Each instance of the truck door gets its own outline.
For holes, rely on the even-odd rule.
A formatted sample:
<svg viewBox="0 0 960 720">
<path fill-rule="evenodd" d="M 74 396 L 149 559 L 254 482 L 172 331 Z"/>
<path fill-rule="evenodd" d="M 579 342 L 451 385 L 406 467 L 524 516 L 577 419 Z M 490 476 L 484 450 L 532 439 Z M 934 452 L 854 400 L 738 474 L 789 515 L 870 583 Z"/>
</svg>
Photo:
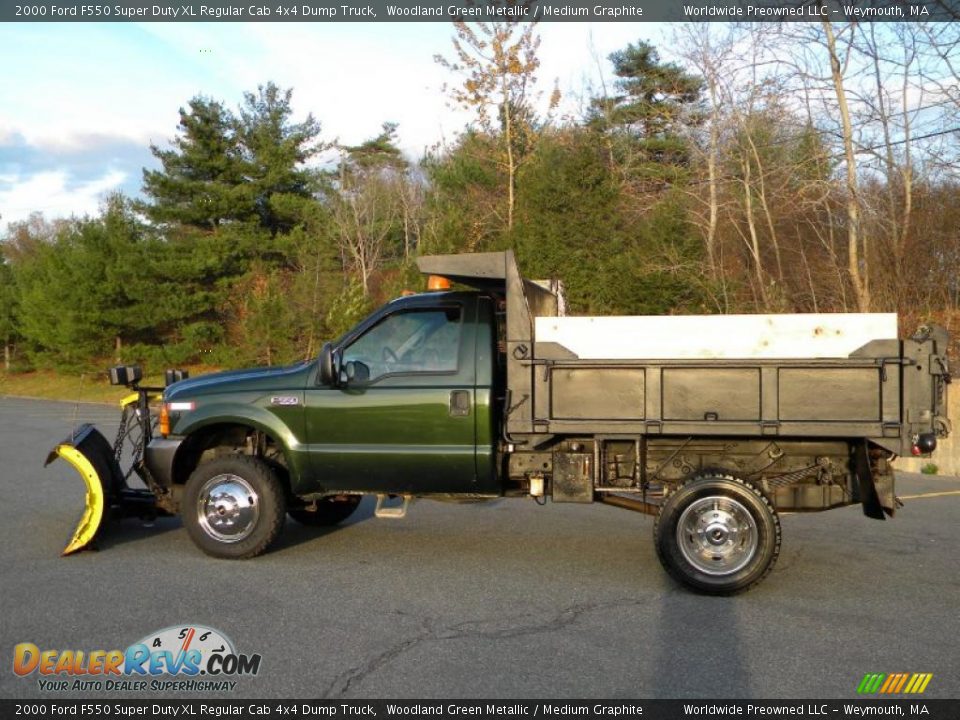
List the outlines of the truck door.
<svg viewBox="0 0 960 720">
<path fill-rule="evenodd" d="M 406 305 L 387 312 L 344 340 L 335 351 L 339 353 L 341 369 L 352 371 L 354 379 L 336 388 L 313 384 L 306 392 L 306 425 L 312 477 L 304 486 L 304 492 L 340 490 L 423 493 L 470 492 L 476 481 L 475 447 L 475 302 L 433 300 L 428 306 Z"/>
</svg>

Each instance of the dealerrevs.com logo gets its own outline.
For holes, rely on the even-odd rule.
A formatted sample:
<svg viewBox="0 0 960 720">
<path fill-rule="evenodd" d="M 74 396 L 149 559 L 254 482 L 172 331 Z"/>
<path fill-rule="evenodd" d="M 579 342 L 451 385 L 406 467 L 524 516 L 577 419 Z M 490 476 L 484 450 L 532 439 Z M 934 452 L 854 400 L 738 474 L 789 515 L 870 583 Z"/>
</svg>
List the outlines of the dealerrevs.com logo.
<svg viewBox="0 0 960 720">
<path fill-rule="evenodd" d="M 16 676 L 27 677 L 36 674 L 39 689 L 43 691 L 95 691 L 102 692 L 145 691 L 231 691 L 235 689 L 237 676 L 254 676 L 260 671 L 261 655 L 237 653 L 233 644 L 222 632 L 195 623 L 166 628 L 150 634 L 123 650 L 72 650 L 40 649 L 36 644 L 28 642 L 17 644 L 14 649 L 13 669 Z"/>
</svg>

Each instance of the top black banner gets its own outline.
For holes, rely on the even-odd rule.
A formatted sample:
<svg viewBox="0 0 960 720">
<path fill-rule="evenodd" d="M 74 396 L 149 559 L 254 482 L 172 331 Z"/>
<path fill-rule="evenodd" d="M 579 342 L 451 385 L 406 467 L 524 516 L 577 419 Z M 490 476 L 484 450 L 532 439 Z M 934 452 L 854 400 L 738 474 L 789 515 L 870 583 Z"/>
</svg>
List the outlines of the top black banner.
<svg viewBox="0 0 960 720">
<path fill-rule="evenodd" d="M 605 0 L 588 2 L 572 0 L 183 0 L 149 2 L 138 0 L 122 0 L 118 2 L 77 2 L 73 0 L 26 0 L 22 3 L 0 3 L 0 21 L 8 22 L 323 22 L 447 22 L 455 20 L 474 21 L 562 22 L 571 21 L 613 22 L 667 22 L 686 21 L 709 22 L 749 21 L 763 22 L 834 21 L 890 22 L 919 21 L 951 21 L 960 19 L 960 0 Z"/>
</svg>

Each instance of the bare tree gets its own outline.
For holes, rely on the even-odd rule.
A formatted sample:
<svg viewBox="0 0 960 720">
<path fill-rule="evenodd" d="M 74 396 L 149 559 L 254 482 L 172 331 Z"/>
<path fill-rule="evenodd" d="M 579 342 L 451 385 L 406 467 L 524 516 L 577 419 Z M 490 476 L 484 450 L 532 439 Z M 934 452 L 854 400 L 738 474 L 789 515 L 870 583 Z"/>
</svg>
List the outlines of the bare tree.
<svg viewBox="0 0 960 720">
<path fill-rule="evenodd" d="M 723 101 L 721 97 L 722 72 L 729 67 L 729 56 L 736 36 L 729 34 L 725 37 L 718 37 L 717 26 L 709 23 L 688 23 L 683 26 L 678 37 L 681 47 L 681 54 L 697 71 L 704 79 L 707 92 L 708 108 L 706 150 L 707 217 L 704 237 L 710 277 L 716 279 L 718 275 L 717 261 L 718 227 L 720 208 L 720 184 L 719 171 L 721 124 L 723 120 Z"/>
<path fill-rule="evenodd" d="M 340 195 L 334 206 L 334 220 L 336 225 L 338 242 L 344 267 L 353 273 L 362 286 L 364 295 L 369 295 L 371 276 L 379 270 L 387 252 L 387 240 L 396 232 L 402 216 L 402 205 L 394 183 L 380 171 L 360 171 L 345 159 L 341 164 L 339 178 Z"/>
<path fill-rule="evenodd" d="M 860 249 L 861 241 L 866 245 L 866 238 L 861 239 L 861 216 L 856 157 L 851 116 L 844 79 L 845 69 L 851 58 L 852 52 L 849 40 L 845 50 L 839 46 L 832 22 L 824 18 L 821 22 L 825 39 L 823 45 L 828 54 L 831 76 L 836 97 L 842 131 L 842 141 L 846 167 L 846 203 L 848 270 L 859 310 L 863 312 L 869 312 L 871 304 L 869 278 L 868 253 Z M 841 33 L 852 34 L 855 25 L 849 24 L 841 29 Z"/>
<path fill-rule="evenodd" d="M 540 62 L 537 53 L 541 41 L 535 31 L 536 22 L 520 23 L 513 21 L 474 23 L 475 28 L 462 21 L 454 21 L 454 58 L 450 60 L 439 54 L 433 57 L 437 63 L 462 77 L 462 85 L 446 89 L 456 104 L 476 111 L 482 130 L 502 138 L 500 163 L 507 176 L 506 188 L 507 200 L 506 224 L 508 229 L 513 228 L 517 171 L 524 154 L 528 152 L 533 132 L 532 92 Z M 559 93 L 556 89 L 550 103 L 554 107 L 559 100 Z"/>
</svg>

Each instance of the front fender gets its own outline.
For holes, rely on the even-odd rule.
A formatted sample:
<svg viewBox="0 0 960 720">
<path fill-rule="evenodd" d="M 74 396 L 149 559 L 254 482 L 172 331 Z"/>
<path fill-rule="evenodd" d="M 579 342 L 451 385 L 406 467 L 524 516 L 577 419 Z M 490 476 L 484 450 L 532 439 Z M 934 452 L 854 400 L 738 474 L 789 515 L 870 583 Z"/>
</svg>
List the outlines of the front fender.
<svg viewBox="0 0 960 720">
<path fill-rule="evenodd" d="M 303 405 L 266 408 L 252 402 L 230 401 L 204 403 L 195 410 L 183 415 L 172 424 L 172 434 L 187 439 L 208 428 L 220 425 L 236 425 L 245 426 L 266 433 L 281 446 L 290 474 L 291 483 L 295 485 L 306 467 L 305 449 L 298 435 L 298 430 L 303 424 Z M 176 452 L 173 462 L 174 468 L 178 467 L 189 444 L 182 441 Z"/>
</svg>

